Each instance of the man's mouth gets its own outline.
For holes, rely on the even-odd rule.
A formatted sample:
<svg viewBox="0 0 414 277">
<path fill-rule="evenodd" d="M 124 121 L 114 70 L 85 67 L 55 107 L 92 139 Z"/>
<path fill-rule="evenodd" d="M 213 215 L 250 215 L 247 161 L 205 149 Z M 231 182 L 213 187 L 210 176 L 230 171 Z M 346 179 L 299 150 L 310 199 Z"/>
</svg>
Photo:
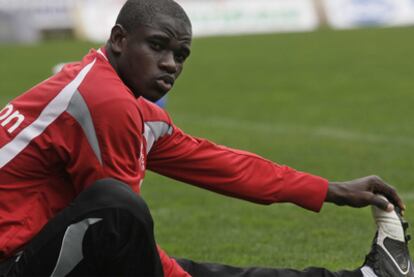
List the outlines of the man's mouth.
<svg viewBox="0 0 414 277">
<path fill-rule="evenodd" d="M 164 92 L 168 92 L 173 87 L 175 80 L 174 78 L 168 75 L 163 75 L 165 76 L 162 76 L 156 80 L 157 86 Z"/>
</svg>

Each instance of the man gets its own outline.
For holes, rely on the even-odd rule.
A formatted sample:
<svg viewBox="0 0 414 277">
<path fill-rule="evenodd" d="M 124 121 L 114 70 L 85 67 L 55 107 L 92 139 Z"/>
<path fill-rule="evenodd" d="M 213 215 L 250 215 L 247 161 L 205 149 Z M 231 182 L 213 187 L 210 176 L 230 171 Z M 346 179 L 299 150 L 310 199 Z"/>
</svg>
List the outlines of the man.
<svg viewBox="0 0 414 277">
<path fill-rule="evenodd" d="M 165 111 L 146 100 L 157 101 L 169 91 L 180 74 L 190 53 L 192 35 L 190 21 L 180 6 L 171 0 L 129 0 L 122 9 L 105 48 L 93 50 L 80 62 L 67 65 L 58 73 L 10 102 L 0 113 L 0 247 L 1 253 L 0 274 L 4 276 L 87 276 L 92 275 L 163 276 L 413 276 L 405 233 L 406 225 L 399 214 L 405 207 L 394 189 L 374 175 L 347 182 L 330 182 L 320 177 L 296 171 L 286 166 L 281 166 L 253 154 L 220 146 L 205 140 L 189 136 L 175 126 Z M 154 243 L 152 218 L 139 194 L 146 168 L 164 175 L 227 195 L 259 203 L 291 202 L 314 211 L 319 211 L 324 202 L 360 207 L 373 205 L 378 227 L 372 250 L 361 269 L 332 273 L 325 269 L 310 268 L 303 272 L 289 269 L 241 268 L 215 264 L 199 263 L 183 259 L 175 260 L 169 257 Z"/>
</svg>

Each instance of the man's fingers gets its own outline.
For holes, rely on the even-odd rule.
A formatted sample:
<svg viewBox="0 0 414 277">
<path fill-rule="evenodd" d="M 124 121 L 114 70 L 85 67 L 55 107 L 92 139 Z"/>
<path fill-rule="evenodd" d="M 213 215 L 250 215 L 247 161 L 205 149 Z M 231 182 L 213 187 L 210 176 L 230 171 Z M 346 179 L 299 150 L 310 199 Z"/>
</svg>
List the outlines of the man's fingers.
<svg viewBox="0 0 414 277">
<path fill-rule="evenodd" d="M 339 205 L 347 205 L 355 207 L 363 207 L 368 205 L 372 205 L 389 212 L 393 211 L 395 207 L 400 207 L 402 214 L 405 209 L 405 205 L 394 188 L 386 183 L 378 176 L 373 175 L 346 182 L 331 182 L 329 188 L 327 199 L 326 201 L 335 203 Z"/>
<path fill-rule="evenodd" d="M 374 205 L 383 210 L 390 212 L 394 210 L 394 205 L 387 200 L 384 196 L 380 195 L 374 195 L 371 200 L 371 204 Z"/>
<path fill-rule="evenodd" d="M 375 189 L 374 190 L 375 193 L 379 193 L 386 197 L 389 201 L 398 206 L 401 210 L 405 210 L 405 206 L 403 202 L 399 196 L 394 188 L 381 180 L 378 182 Z"/>
</svg>

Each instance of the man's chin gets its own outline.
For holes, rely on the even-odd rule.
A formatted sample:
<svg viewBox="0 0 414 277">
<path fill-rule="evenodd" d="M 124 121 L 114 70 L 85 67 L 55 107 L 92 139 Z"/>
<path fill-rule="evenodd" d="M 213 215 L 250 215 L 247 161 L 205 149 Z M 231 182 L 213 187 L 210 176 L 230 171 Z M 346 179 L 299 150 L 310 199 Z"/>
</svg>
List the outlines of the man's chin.
<svg viewBox="0 0 414 277">
<path fill-rule="evenodd" d="M 142 98 L 143 97 L 147 100 L 155 103 L 156 102 L 166 95 L 168 93 L 154 92 L 150 92 L 152 93 L 148 93 L 142 94 Z"/>
</svg>

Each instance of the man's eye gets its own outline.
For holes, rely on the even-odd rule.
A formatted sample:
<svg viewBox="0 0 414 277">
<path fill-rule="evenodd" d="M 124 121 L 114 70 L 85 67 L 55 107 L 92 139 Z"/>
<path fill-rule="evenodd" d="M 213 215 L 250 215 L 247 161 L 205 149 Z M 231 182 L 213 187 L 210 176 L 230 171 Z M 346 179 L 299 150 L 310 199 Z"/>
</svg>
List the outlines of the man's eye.
<svg viewBox="0 0 414 277">
<path fill-rule="evenodd" d="M 150 43 L 151 48 L 157 51 L 159 51 L 163 49 L 163 48 L 162 44 L 158 42 L 153 41 L 151 42 Z"/>
<path fill-rule="evenodd" d="M 180 53 L 176 53 L 175 56 L 176 61 L 180 63 L 182 63 L 186 60 L 187 56 L 187 55 Z"/>
</svg>

